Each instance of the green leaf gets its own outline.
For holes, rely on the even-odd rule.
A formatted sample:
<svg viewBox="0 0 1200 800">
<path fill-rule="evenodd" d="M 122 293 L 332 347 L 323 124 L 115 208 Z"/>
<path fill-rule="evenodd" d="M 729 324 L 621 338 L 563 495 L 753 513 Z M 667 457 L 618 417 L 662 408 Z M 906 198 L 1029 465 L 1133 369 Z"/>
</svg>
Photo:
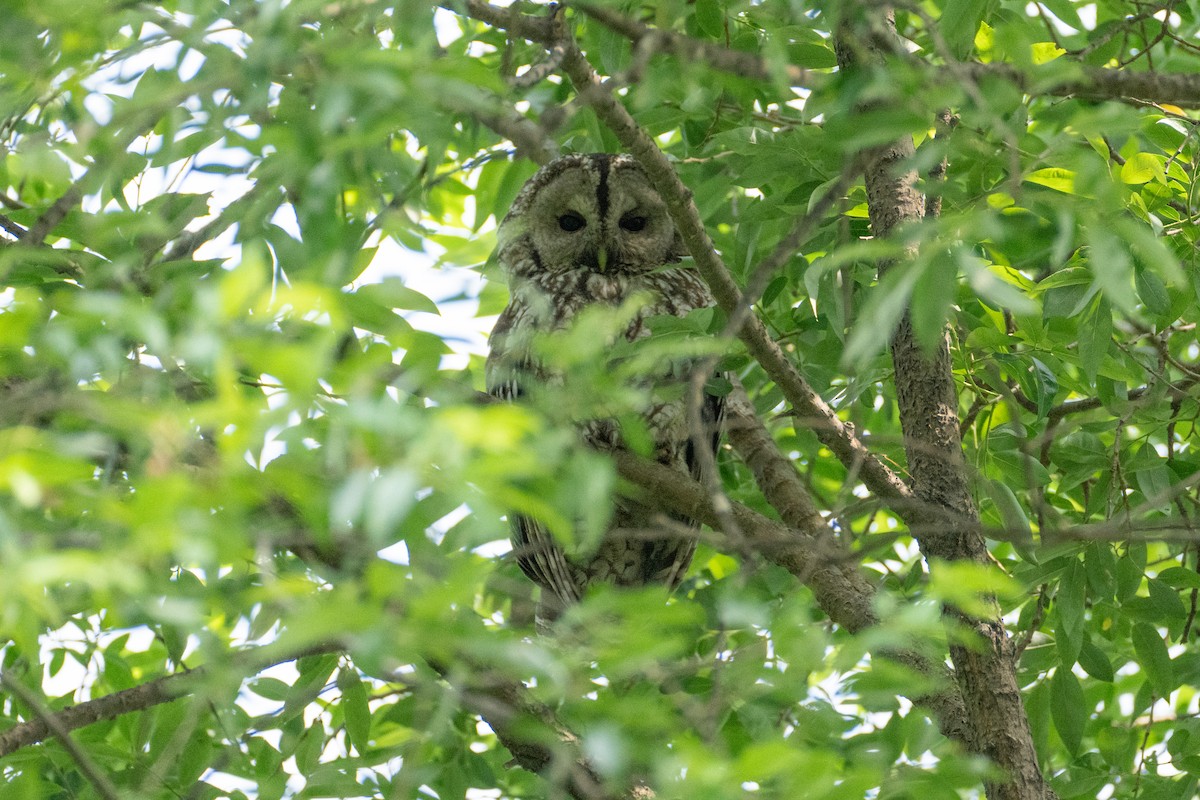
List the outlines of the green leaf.
<svg viewBox="0 0 1200 800">
<path fill-rule="evenodd" d="M 1074 755 L 1080 751 L 1083 734 L 1088 718 L 1088 712 L 1082 689 L 1077 678 L 1068 668 L 1059 667 L 1051 679 L 1051 714 L 1056 731 L 1069 752 Z"/>
<path fill-rule="evenodd" d="M 1155 627 L 1146 623 L 1139 622 L 1134 624 L 1131 637 L 1139 665 L 1157 696 L 1164 698 L 1170 695 L 1178 684 L 1166 643 Z"/>
<path fill-rule="evenodd" d="M 1050 733 L 1052 725 L 1052 707 L 1050 681 L 1040 681 L 1030 689 L 1025 698 L 1026 706 L 1033 738 L 1038 747 L 1038 752 L 1047 752 L 1049 747 Z"/>
<path fill-rule="evenodd" d="M 1157 455 L 1149 450 L 1143 449 L 1139 455 L 1145 454 L 1146 458 L 1139 457 L 1136 467 L 1132 472 L 1138 489 L 1144 497 L 1147 503 L 1151 503 L 1164 512 L 1170 508 L 1170 501 L 1172 485 L 1172 473 Z"/>
<path fill-rule="evenodd" d="M 1080 648 L 1078 662 L 1083 669 L 1092 677 L 1105 682 L 1113 682 L 1115 677 L 1110 660 L 1091 640 L 1085 640 Z"/>
<path fill-rule="evenodd" d="M 290 685 L 278 679 L 263 676 L 256 679 L 250 683 L 248 688 L 255 694 L 264 698 L 281 702 L 287 699 L 291 691 Z"/>
<path fill-rule="evenodd" d="M 720 0 L 695 0 L 695 20 L 700 30 L 710 38 L 722 38 L 724 34 L 725 15 Z"/>
<path fill-rule="evenodd" d="M 837 58 L 828 40 L 808 28 L 793 28 L 788 31 L 789 41 L 786 48 L 788 63 L 811 69 L 827 69 L 837 66 Z"/>
<path fill-rule="evenodd" d="M 355 290 L 354 294 L 387 308 L 420 311 L 433 314 L 440 314 L 436 304 L 426 296 L 404 285 L 399 278 L 389 277 L 379 282 L 362 286 Z"/>
<path fill-rule="evenodd" d="M 1091 273 L 1083 267 L 1071 266 L 1054 272 L 1036 284 L 1036 290 L 1040 293 L 1052 288 L 1068 286 L 1090 285 L 1093 280 Z"/>
<path fill-rule="evenodd" d="M 371 716 L 366 685 L 359 677 L 356 671 L 344 666 L 338 673 L 337 684 L 341 694 L 340 705 L 345 723 L 346 733 L 350 743 L 360 755 L 366 753 L 370 743 Z"/>
<path fill-rule="evenodd" d="M 1145 560 L 1144 554 L 1141 559 L 1136 559 L 1130 552 L 1118 559 L 1116 564 L 1117 586 L 1117 596 L 1119 600 L 1126 600 L 1134 596 L 1140 587 L 1144 576 Z"/>
<path fill-rule="evenodd" d="M 914 264 L 905 267 L 889 270 L 877 286 L 873 289 L 848 342 L 841 360 L 843 366 L 850 367 L 876 354 L 883 349 L 891 338 L 899 321 L 905 312 L 913 289 L 923 272 Z"/>
<path fill-rule="evenodd" d="M 1113 330 L 1113 312 L 1107 300 L 1097 296 L 1079 323 L 1079 353 L 1080 363 L 1085 373 L 1091 381 L 1095 379 L 1112 344 Z"/>
<path fill-rule="evenodd" d="M 1047 416 L 1059 391 L 1059 383 L 1051 368 L 1038 358 L 1031 358 L 1031 368 L 1018 376 L 1019 382 L 1027 397 L 1036 403 L 1038 417 L 1043 418 Z"/>
<path fill-rule="evenodd" d="M 973 51 L 976 33 L 982 20 L 989 14 L 993 3 L 980 0 L 947 0 L 943 7 L 941 16 L 938 21 L 939 32 L 954 55 L 960 59 L 964 59 Z"/>
<path fill-rule="evenodd" d="M 1045 0 L 1045 3 L 1058 19 L 1077 30 L 1085 30 L 1087 27 L 1080 18 L 1078 9 L 1074 3 L 1069 0 Z"/>
<path fill-rule="evenodd" d="M 1075 187 L 1076 175 L 1072 170 L 1055 167 L 1037 169 L 1026 175 L 1024 181 L 1056 190 L 1063 193 L 1071 195 L 1075 194 Z"/>
<path fill-rule="evenodd" d="M 1001 481 L 987 479 L 982 483 L 1005 525 L 1004 539 L 1024 548 L 1030 548 L 1033 542 L 1031 526 L 1027 515 L 1010 487 Z M 1031 553 L 1026 559 L 1036 561 Z"/>
<path fill-rule="evenodd" d="M 1182 627 L 1186 618 L 1188 611 L 1180 597 L 1178 591 L 1172 588 L 1159 578 L 1147 580 L 1150 601 L 1158 614 L 1158 618 L 1167 628 Z"/>
<path fill-rule="evenodd" d="M 1136 153 L 1125 161 L 1120 170 L 1120 179 L 1127 184 L 1143 184 L 1153 180 L 1162 180 L 1164 176 L 1165 157 L 1156 154 L 1146 153 Z"/>
<path fill-rule="evenodd" d="M 1116 559 L 1113 553 L 1111 545 L 1105 542 L 1094 542 L 1088 545 L 1085 555 L 1085 564 L 1089 593 L 1094 599 L 1109 601 L 1116 595 Z"/>
<path fill-rule="evenodd" d="M 779 296 L 783 289 L 787 287 L 789 283 L 787 276 L 778 276 L 770 282 L 763 292 L 760 303 L 763 305 L 769 305 Z"/>
<path fill-rule="evenodd" d="M 1148 311 L 1157 315 L 1165 315 L 1169 313 L 1171 308 L 1171 302 L 1166 286 L 1162 280 L 1156 273 L 1144 268 L 1135 269 L 1134 277 L 1136 290 L 1139 298 Z"/>
<path fill-rule="evenodd" d="M 565 516 L 578 521 L 575 531 L 576 537 L 571 552 L 591 554 L 595 552 L 608 528 L 612 513 L 612 506 L 609 502 L 614 485 L 611 466 L 607 460 L 590 453 L 578 452 L 566 463 L 563 481 L 563 494 L 570 501 L 562 510 Z"/>
<path fill-rule="evenodd" d="M 1128 244 L 1139 265 L 1158 274 L 1168 280 L 1180 284 L 1186 280 L 1185 272 L 1180 264 L 1179 257 L 1171 247 L 1167 246 L 1163 236 L 1158 235 L 1155 230 L 1134 220 L 1121 217 L 1114 222 L 1114 231 L 1120 239 Z"/>
<path fill-rule="evenodd" d="M 1127 244 L 1114 235 L 1110 229 L 1097 224 L 1088 228 L 1089 252 L 1088 263 L 1091 268 L 1097 284 L 1104 293 L 1105 297 L 1117 308 L 1127 313 L 1132 313 L 1135 306 L 1130 288 L 1133 282 L 1133 265 Z"/>
<path fill-rule="evenodd" d="M 1076 661 L 1082 644 L 1086 593 L 1086 571 L 1083 564 L 1077 558 L 1070 558 L 1061 578 L 1055 604 L 1058 620 L 1056 643 L 1058 647 L 1063 667 L 1069 669 Z"/>
<path fill-rule="evenodd" d="M 1167 585 L 1179 590 L 1194 589 L 1200 589 L 1200 574 L 1192 569 L 1176 566 L 1162 570 L 1158 575 L 1158 580 Z"/>
<path fill-rule="evenodd" d="M 919 343 L 928 352 L 933 352 L 945 334 L 949 311 L 957 289 L 957 272 L 954 262 L 948 258 L 935 258 L 921 273 L 912 291 L 910 315 L 914 332 Z"/>
<path fill-rule="evenodd" d="M 993 567 L 966 562 L 935 562 L 930 571 L 930 591 L 945 602 L 971 614 L 988 614 L 994 598 L 1004 601 L 1020 598 L 1024 594 L 1017 582 L 1000 570 Z"/>
</svg>

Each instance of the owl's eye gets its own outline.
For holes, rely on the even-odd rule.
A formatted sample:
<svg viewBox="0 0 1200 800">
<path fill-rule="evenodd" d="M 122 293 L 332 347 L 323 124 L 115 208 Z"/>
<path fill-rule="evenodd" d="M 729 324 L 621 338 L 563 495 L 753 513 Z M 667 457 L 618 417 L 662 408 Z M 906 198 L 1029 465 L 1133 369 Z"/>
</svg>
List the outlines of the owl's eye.
<svg viewBox="0 0 1200 800">
<path fill-rule="evenodd" d="M 558 222 L 561 229 L 567 232 L 575 232 L 582 229 L 586 226 L 586 220 L 578 214 L 573 212 L 569 212 L 558 217 Z"/>
<path fill-rule="evenodd" d="M 647 219 L 643 216 L 639 216 L 630 214 L 621 218 L 619 224 L 622 229 L 628 232 L 640 232 L 646 227 Z"/>
</svg>

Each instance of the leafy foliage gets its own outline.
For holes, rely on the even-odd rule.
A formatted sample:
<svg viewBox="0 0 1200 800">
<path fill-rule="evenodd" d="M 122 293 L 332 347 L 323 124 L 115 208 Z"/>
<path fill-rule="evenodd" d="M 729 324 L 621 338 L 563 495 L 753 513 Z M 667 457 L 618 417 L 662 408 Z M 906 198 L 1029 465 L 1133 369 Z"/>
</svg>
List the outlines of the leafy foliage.
<svg viewBox="0 0 1200 800">
<path fill-rule="evenodd" d="M 608 461 L 576 445 L 569 420 L 636 401 L 606 359 L 603 314 L 564 337 L 562 361 L 588 393 L 559 392 L 520 406 L 482 404 L 481 336 L 507 298 L 490 260 L 496 223 L 534 165 L 513 155 L 513 114 L 568 151 L 617 150 L 617 141 L 563 79 L 509 80 L 545 62 L 546 48 L 457 11 L 408 2 L 13 2 L 0 20 L 0 223 L 0 587 L 5 729 L 198 667 L 171 702 L 141 703 L 70 734 L 5 752 L 0 798 L 104 796 L 103 775 L 120 797 L 553 797 L 580 754 L 613 796 L 642 780 L 664 797 L 942 798 L 975 794 L 991 767 L 942 734 L 918 697 L 940 685 L 880 656 L 905 647 L 943 661 L 948 639 L 942 604 L 968 610 L 996 596 L 1019 652 L 1018 674 L 1041 767 L 1060 797 L 1187 798 L 1200 782 L 1197 517 L 1200 321 L 1194 113 L 1150 95 L 1129 103 L 1057 88 L 1099 66 L 1144 75 L 1198 72 L 1200 19 L 1194 5 L 938 0 L 897 9 L 901 46 L 875 68 L 839 72 L 831 36 L 853 4 L 677 0 L 604 9 L 766 63 L 767 79 L 638 45 L 585 10 L 567 9 L 564 22 L 640 124 L 674 161 L 720 254 L 742 284 L 820 197 L 853 173 L 859 151 L 911 136 L 920 187 L 942 210 L 885 238 L 871 238 L 865 184 L 857 178 L 767 284 L 755 312 L 814 388 L 887 464 L 905 464 L 888 341 L 907 310 L 918 341 L 933 348 L 949 325 L 966 459 L 994 565 L 925 563 L 898 516 L 829 451 L 740 344 L 721 339 L 719 354 L 872 584 L 878 624 L 854 632 L 830 622 L 808 588 L 769 558 L 713 533 L 678 593 L 601 591 L 563 618 L 554 637 L 533 636 L 529 587 L 501 552 L 507 512 L 537 515 L 564 537 L 594 538 L 616 475 Z M 579 740 L 575 751 L 511 708 L 497 687 L 518 683 Z M 774 517 L 749 468 L 727 449 L 719 465 L 728 498 Z M 554 755 L 540 775 L 509 768 L 502 722 Z M 652 345 L 720 334 L 721 314 L 657 326 Z"/>
</svg>

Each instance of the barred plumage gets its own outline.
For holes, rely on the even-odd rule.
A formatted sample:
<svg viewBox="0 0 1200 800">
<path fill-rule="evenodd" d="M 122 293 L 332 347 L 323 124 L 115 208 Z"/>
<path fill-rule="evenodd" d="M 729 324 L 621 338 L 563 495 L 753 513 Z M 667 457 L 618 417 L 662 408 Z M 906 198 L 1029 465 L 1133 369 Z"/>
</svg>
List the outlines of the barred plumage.
<svg viewBox="0 0 1200 800">
<path fill-rule="evenodd" d="M 714 305 L 706 285 L 694 271 L 677 265 L 685 251 L 662 202 L 637 163 L 627 155 L 592 154 L 565 156 L 540 169 L 521 190 L 499 228 L 498 259 L 509 279 L 511 299 L 493 329 L 487 366 L 488 393 L 506 400 L 516 399 L 531 382 L 550 378 L 534 360 L 529 349 L 533 333 L 564 329 L 582 309 L 592 305 L 618 306 L 637 292 L 651 297 L 624 331 L 630 341 L 646 335 L 644 319 L 658 315 L 686 316 L 692 310 Z M 658 582 L 673 587 L 680 581 L 691 560 L 695 539 L 664 530 L 652 510 L 632 501 L 617 501 L 611 525 L 596 553 L 584 563 L 572 562 L 538 521 L 519 515 L 510 515 L 513 543 L 522 571 L 543 589 L 543 604 L 551 608 L 577 601 L 592 581 L 608 581 L 626 587 Z M 653 401 L 642 413 L 659 462 L 700 479 L 700 463 L 693 452 L 684 399 Z M 615 423 L 610 420 L 582 420 L 578 423 L 584 441 L 601 451 L 621 446 Z M 722 404 L 719 398 L 707 396 L 702 410 L 715 452 Z M 686 381 L 686 368 L 658 378 L 658 383 Z"/>
</svg>

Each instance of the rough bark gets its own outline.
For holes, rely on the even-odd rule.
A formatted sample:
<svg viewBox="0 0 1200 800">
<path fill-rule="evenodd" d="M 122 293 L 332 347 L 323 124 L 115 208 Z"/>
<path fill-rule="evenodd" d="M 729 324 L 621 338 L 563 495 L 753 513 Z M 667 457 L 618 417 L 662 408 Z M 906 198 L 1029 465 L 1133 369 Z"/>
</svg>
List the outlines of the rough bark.
<svg viewBox="0 0 1200 800">
<path fill-rule="evenodd" d="M 915 338 L 910 317 L 906 312 L 894 335 L 891 348 L 895 374 L 898 409 L 905 441 L 906 455 L 914 493 L 929 508 L 945 509 L 951 517 L 971 521 L 972 525 L 913 531 L 926 559 L 988 563 L 986 544 L 978 531 L 978 517 L 970 489 L 962 451 L 948 334 L 942 336 L 933 352 L 925 352 Z M 1044 800 L 1055 797 L 1041 773 L 1016 675 L 1014 650 L 995 602 L 986 616 L 973 617 L 951 607 L 944 611 L 950 628 L 966 628 L 978 634 L 978 645 L 951 644 L 950 652 L 971 728 L 971 746 L 999 766 L 1008 778 L 986 783 L 989 800 Z M 899 224 L 922 220 L 926 202 L 916 187 L 916 175 L 907 164 L 915 153 L 911 138 L 907 137 L 863 154 L 870 220 L 874 236 L 887 237 Z M 855 38 L 855 31 L 842 30 L 837 48 L 840 69 L 854 70 L 874 60 L 879 40 Z M 894 23 L 889 12 L 876 9 L 874 36 L 887 35 Z M 904 269 L 900 263 L 881 265 L 881 269 Z"/>
</svg>

